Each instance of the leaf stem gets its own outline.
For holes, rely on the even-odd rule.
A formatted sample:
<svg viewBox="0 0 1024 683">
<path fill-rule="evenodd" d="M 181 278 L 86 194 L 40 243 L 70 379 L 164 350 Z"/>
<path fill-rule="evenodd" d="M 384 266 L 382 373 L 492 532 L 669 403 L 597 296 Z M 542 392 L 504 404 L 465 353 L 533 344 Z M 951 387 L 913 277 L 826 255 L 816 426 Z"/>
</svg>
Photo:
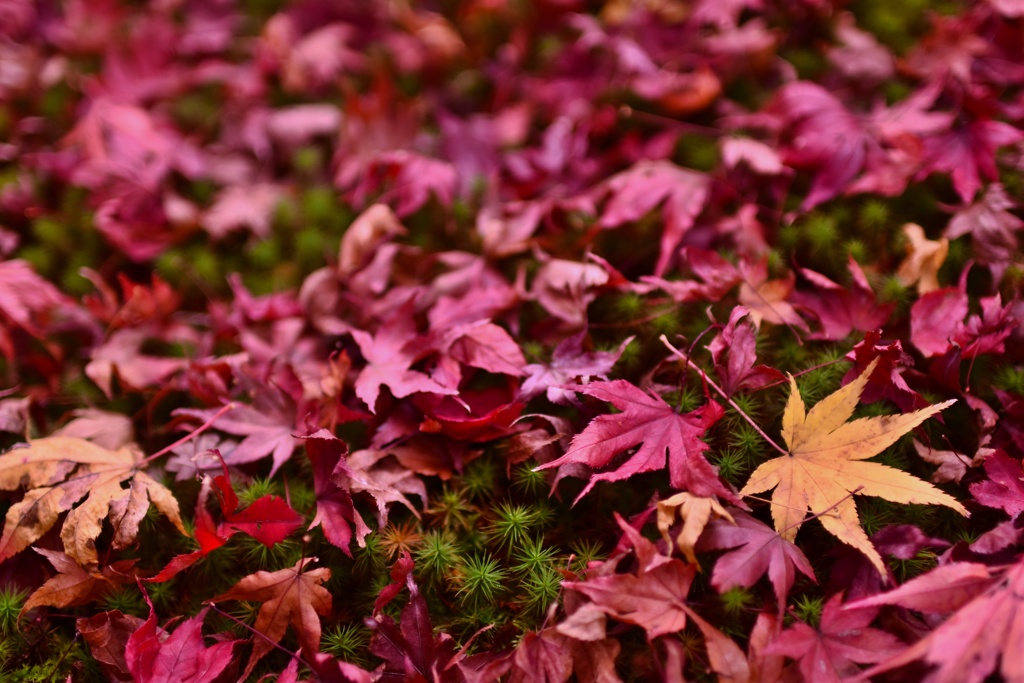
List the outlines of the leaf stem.
<svg viewBox="0 0 1024 683">
<path fill-rule="evenodd" d="M 213 425 L 215 421 L 228 412 L 236 408 L 238 404 L 234 402 L 230 402 L 224 406 L 205 423 L 182 438 L 141 461 L 139 464 L 145 464 L 167 453 L 177 447 L 189 441 L 197 436 Z"/>
<path fill-rule="evenodd" d="M 214 611 L 226 618 L 234 622 L 246 630 L 270 643 L 273 647 L 278 649 L 295 659 L 301 664 L 312 670 L 311 665 L 296 652 L 293 653 L 271 639 L 263 633 L 234 616 L 220 609 L 213 601 L 204 603 Z"/>
<path fill-rule="evenodd" d="M 776 450 L 784 455 L 789 455 L 789 452 L 781 447 L 764 432 L 748 414 L 737 404 L 712 380 L 708 376 L 705 371 L 695 364 L 685 355 L 670 343 L 663 333 L 659 338 L 666 347 L 676 356 L 685 362 L 692 369 L 700 374 L 704 380 L 722 396 L 728 403 L 732 407 Z"/>
</svg>

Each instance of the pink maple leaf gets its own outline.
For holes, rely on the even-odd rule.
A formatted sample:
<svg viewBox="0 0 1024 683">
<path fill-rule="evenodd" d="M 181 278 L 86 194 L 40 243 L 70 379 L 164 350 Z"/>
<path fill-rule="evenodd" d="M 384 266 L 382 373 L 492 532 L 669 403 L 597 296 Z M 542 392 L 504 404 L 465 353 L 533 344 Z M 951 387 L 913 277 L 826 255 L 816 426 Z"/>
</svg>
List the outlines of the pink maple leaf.
<svg viewBox="0 0 1024 683">
<path fill-rule="evenodd" d="M 221 190 L 214 202 L 204 213 L 201 220 L 202 225 L 214 240 L 224 239 L 232 232 L 247 228 L 258 238 L 267 239 L 270 235 L 270 222 L 276 207 L 284 195 L 282 189 L 276 185 L 268 183 L 258 183 L 249 185 L 234 185 Z"/>
<path fill-rule="evenodd" d="M 857 664 L 876 663 L 902 650 L 902 643 L 893 635 L 869 626 L 879 611 L 873 608 L 855 609 L 844 609 L 841 603 L 842 595 L 838 593 L 826 603 L 822 612 L 820 626 L 814 628 L 802 622 L 798 622 L 778 636 L 765 651 L 771 654 L 782 654 L 797 660 L 799 670 L 804 680 L 829 683 L 838 683 L 846 677 L 861 673 Z"/>
<path fill-rule="evenodd" d="M 1004 341 L 1017 330 L 1019 322 L 1012 312 L 1013 304 L 1002 305 L 1001 295 L 997 292 L 994 296 L 980 298 L 981 313 L 969 316 L 957 329 L 952 340 L 963 349 L 962 353 L 964 358 L 972 358 L 979 355 L 990 354 L 1001 354 L 1005 351 Z"/>
<path fill-rule="evenodd" d="M 1018 561 L 1005 569 L 994 571 L 981 564 L 959 563 L 939 568 L 917 578 L 892 592 L 871 599 L 874 603 L 905 605 L 913 609 L 932 612 L 948 612 L 951 608 L 956 609 L 948 619 L 922 638 L 864 673 L 865 678 L 920 660 L 934 668 L 928 671 L 924 680 L 949 681 L 980 683 L 998 670 L 996 677 L 1002 680 L 1014 680 L 1024 668 L 1018 643 L 1024 624 L 1024 612 L 1020 608 L 1020 596 L 1024 590 L 1024 563 Z"/>
<path fill-rule="evenodd" d="M 594 379 L 608 380 L 607 375 L 615 365 L 625 348 L 634 339 L 632 335 L 622 342 L 616 351 L 583 351 L 583 343 L 587 335 L 587 330 L 582 330 L 560 342 L 553 351 L 550 364 L 527 364 L 523 369 L 527 376 L 520 389 L 520 400 L 528 401 L 543 392 L 550 402 L 567 405 L 578 404 L 573 391 L 564 386 L 576 381 L 584 385 Z"/>
<path fill-rule="evenodd" d="M 878 145 L 869 132 L 862 118 L 854 114 L 830 92 L 818 84 L 804 81 L 784 85 L 777 93 L 769 109 L 778 111 L 788 132 L 788 141 L 783 148 L 783 159 L 787 164 L 800 168 L 814 168 L 815 176 L 800 208 L 807 210 L 841 193 L 864 167 L 870 154 L 878 154 Z"/>
<path fill-rule="evenodd" d="M 235 465 L 253 462 L 268 456 L 272 456 L 271 476 L 289 459 L 300 442 L 294 435 L 297 429 L 298 409 L 293 398 L 276 386 L 268 385 L 263 389 L 254 393 L 252 404 L 236 404 L 235 408 L 217 419 L 215 429 L 244 438 L 225 458 L 228 464 Z M 174 411 L 174 415 L 181 415 L 204 421 L 212 418 L 220 409 L 203 410 L 186 408 Z"/>
<path fill-rule="evenodd" d="M 451 326 L 440 332 L 438 350 L 463 364 L 485 370 L 489 372 L 517 377 L 524 374 L 525 359 L 519 346 L 505 329 L 487 320 L 480 320 Z"/>
<path fill-rule="evenodd" d="M 984 468 L 989 479 L 971 484 L 970 491 L 978 502 L 986 506 L 1003 510 L 1013 518 L 1017 518 L 1024 510 L 1024 475 L 1020 461 L 1010 457 L 1000 449 L 984 460 Z"/>
<path fill-rule="evenodd" d="M 55 319 L 62 308 L 71 307 L 71 301 L 55 287 L 36 273 L 28 262 L 18 259 L 0 261 L 0 350 L 9 361 L 14 359 L 15 351 L 10 332 L 11 328 L 23 330 L 37 339 L 44 339 L 48 325 Z"/>
<path fill-rule="evenodd" d="M 564 587 L 587 596 L 599 610 L 615 619 L 644 628 L 650 641 L 659 636 L 680 632 L 685 626 L 687 617 L 693 614 L 685 602 L 696 573 L 696 566 L 658 553 L 655 545 L 616 513 L 615 519 L 624 533 L 619 543 L 616 555 L 598 567 L 593 567 L 586 580 L 562 582 Z M 616 573 L 618 566 L 629 553 L 630 547 L 636 558 L 636 573 Z"/>
<path fill-rule="evenodd" d="M 400 218 L 415 212 L 427 203 L 432 196 L 443 206 L 449 206 L 454 197 L 458 181 L 457 173 L 452 165 L 445 161 L 431 158 L 409 150 L 393 150 L 375 154 L 365 165 L 361 173 L 351 187 L 339 178 L 336 183 L 345 191 L 353 206 L 363 206 L 374 193 L 381 192 L 379 201 L 395 204 L 395 212 Z"/>
<path fill-rule="evenodd" d="M 351 333 L 367 363 L 355 381 L 355 393 L 374 413 L 381 386 L 387 386 L 396 398 L 403 398 L 418 392 L 453 395 L 458 392 L 454 389 L 444 386 L 423 372 L 410 368 L 429 352 L 429 348 L 421 342 L 417 333 L 411 307 L 407 305 L 400 308 L 373 334 L 354 328 Z"/>
<path fill-rule="evenodd" d="M 814 580 L 815 576 L 812 567 L 799 547 L 783 539 L 775 530 L 740 510 L 730 509 L 735 525 L 721 519 L 710 521 L 694 548 L 700 552 L 715 550 L 730 550 L 716 560 L 711 578 L 712 585 L 720 592 L 736 587 L 750 588 L 766 571 L 774 589 L 778 605 L 785 605 L 787 595 L 795 580 L 797 571 Z"/>
<path fill-rule="evenodd" d="M 680 252 L 681 260 L 696 277 L 682 280 L 666 280 L 659 277 L 642 276 L 640 280 L 657 286 L 667 292 L 676 303 L 683 303 L 694 301 L 718 301 L 742 280 L 741 272 L 717 252 L 693 247 L 684 247 Z"/>
<path fill-rule="evenodd" d="M 222 639 L 210 646 L 206 646 L 201 632 L 204 618 L 209 608 L 205 608 L 196 615 L 184 621 L 170 634 L 158 627 L 156 613 L 145 591 L 144 596 L 150 607 L 150 616 L 127 641 L 125 651 L 126 665 L 137 683 L 212 683 L 217 680 L 233 660 L 234 647 L 242 641 Z"/>
<path fill-rule="evenodd" d="M 854 330 L 865 332 L 883 327 L 894 308 L 893 304 L 879 304 L 861 267 L 851 256 L 847 262 L 852 279 L 851 287 L 843 287 L 817 272 L 802 268 L 799 272 L 815 286 L 815 290 L 808 292 L 796 292 L 792 298 L 793 302 L 812 312 L 817 318 L 823 329 L 811 336 L 831 340 L 843 339 Z"/>
<path fill-rule="evenodd" d="M 134 389 L 143 389 L 167 384 L 171 377 L 186 367 L 188 361 L 178 358 L 165 358 L 142 353 L 141 349 L 146 341 L 155 337 L 170 339 L 175 336 L 169 331 L 159 331 L 150 326 L 138 328 L 128 328 L 116 330 L 109 339 L 92 351 L 90 360 L 85 369 L 85 374 L 102 389 L 107 396 L 112 396 L 112 380 L 115 373 L 124 386 Z"/>
<path fill-rule="evenodd" d="M 667 161 L 641 161 L 630 168 L 609 178 L 597 190 L 598 194 L 610 195 L 597 225 L 606 229 L 637 221 L 658 206 L 663 205 L 662 211 L 665 227 L 660 242 L 659 257 L 653 274 L 659 278 L 668 270 L 676 249 L 703 209 L 710 190 L 710 178 L 704 174 L 681 168 Z"/>
<path fill-rule="evenodd" d="M 576 500 L 582 498 L 598 481 L 618 481 L 643 472 L 659 470 L 668 466 L 671 487 L 690 491 L 702 497 L 718 496 L 740 505 L 738 498 L 719 480 L 716 469 L 702 456 L 708 446 L 700 438 L 708 428 L 725 414 L 720 404 L 710 400 L 698 410 L 681 415 L 656 394 L 645 392 L 623 379 L 575 387 L 576 391 L 610 403 L 623 412 L 595 417 L 584 431 L 574 437 L 567 452 L 557 460 L 541 465 L 539 469 L 555 467 L 568 463 L 579 463 L 595 469 L 604 468 L 621 452 L 637 447 L 636 451 L 614 470 L 594 475 Z"/>
<path fill-rule="evenodd" d="M 910 318 L 910 342 L 926 357 L 938 355 L 946 352 L 950 345 L 952 337 L 968 312 L 969 303 L 966 291 L 966 283 L 967 269 L 964 269 L 958 287 L 948 287 L 923 294 L 911 307 Z"/>
<path fill-rule="evenodd" d="M 1008 196 L 1001 183 L 992 183 L 981 197 L 969 205 L 961 209 L 953 216 L 943 234 L 946 238 L 953 239 L 970 234 L 974 253 L 979 263 L 994 267 L 997 279 L 1020 252 L 1017 234 L 1024 226 L 1024 221 L 1008 211 L 1017 207 L 1017 203 Z"/>
<path fill-rule="evenodd" d="M 1024 138 L 1024 133 L 1009 124 L 988 119 L 970 119 L 956 122 L 952 127 L 943 133 L 927 139 L 924 164 L 920 175 L 936 172 L 947 172 L 951 175 L 954 187 L 964 202 L 971 202 L 981 185 L 981 178 L 994 181 L 998 176 L 995 160 L 996 150 L 1000 147 L 1018 142 Z"/>
</svg>

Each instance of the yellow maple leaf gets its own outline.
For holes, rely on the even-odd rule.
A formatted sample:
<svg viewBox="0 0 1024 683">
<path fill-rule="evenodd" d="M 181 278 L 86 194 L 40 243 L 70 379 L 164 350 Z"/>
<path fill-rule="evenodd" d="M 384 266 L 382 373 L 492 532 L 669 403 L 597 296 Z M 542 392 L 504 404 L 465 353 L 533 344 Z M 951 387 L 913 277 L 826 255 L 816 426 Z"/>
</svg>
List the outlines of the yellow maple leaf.
<svg viewBox="0 0 1024 683">
<path fill-rule="evenodd" d="M 669 534 L 669 530 L 675 520 L 676 514 L 683 521 L 683 525 L 676 539 L 676 545 L 685 555 L 689 563 L 697 564 L 694 548 L 702 532 L 712 517 L 724 518 L 735 525 L 734 519 L 726 509 L 714 498 L 695 496 L 685 491 L 657 503 L 657 526 L 663 538 L 670 547 L 672 543 Z"/>
<path fill-rule="evenodd" d="M 951 400 L 907 414 L 865 418 L 848 422 L 876 364 L 876 358 L 858 378 L 820 401 L 807 412 L 794 379 L 790 376 L 790 394 L 783 416 L 782 435 L 789 453 L 759 465 L 741 491 L 741 495 L 752 495 L 775 488 L 770 505 L 776 531 L 786 540 L 793 541 L 809 510 L 817 515 L 824 527 L 839 539 L 863 552 L 884 577 L 885 565 L 861 526 L 852 494 L 877 496 L 896 503 L 945 505 L 968 517 L 967 511 L 957 500 L 928 483 L 898 469 L 865 460 L 879 453 L 926 419 L 955 402 Z"/>
<path fill-rule="evenodd" d="M 111 451 L 82 438 L 54 436 L 31 441 L 27 446 L 12 449 L 0 456 L 0 490 L 28 489 L 23 499 L 8 510 L 0 543 L 0 562 L 29 546 L 52 528 L 61 514 L 70 510 L 63 524 L 61 534 L 66 554 L 86 569 L 99 565 L 95 542 L 102 530 L 103 517 L 109 517 L 114 529 L 112 543 L 115 548 L 125 547 L 135 540 L 140 522 L 151 503 L 185 535 L 178 504 L 169 490 L 144 472 L 145 460 L 140 450 L 132 445 Z M 128 488 L 122 486 L 130 480 Z"/>
</svg>

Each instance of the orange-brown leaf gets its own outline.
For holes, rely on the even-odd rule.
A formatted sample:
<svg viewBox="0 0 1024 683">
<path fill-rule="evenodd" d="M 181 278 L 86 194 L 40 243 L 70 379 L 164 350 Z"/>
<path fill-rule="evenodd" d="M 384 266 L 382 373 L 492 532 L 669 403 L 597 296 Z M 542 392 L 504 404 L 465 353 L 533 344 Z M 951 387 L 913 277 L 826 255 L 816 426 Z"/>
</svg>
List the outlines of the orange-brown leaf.
<svg viewBox="0 0 1024 683">
<path fill-rule="evenodd" d="M 170 491 L 142 471 L 145 464 L 142 452 L 131 446 L 110 450 L 78 437 L 56 436 L 34 440 L 26 446 L 0 454 L 0 490 L 28 489 L 24 498 L 8 510 L 0 543 L 0 562 L 29 546 L 52 528 L 61 514 L 69 511 L 61 532 L 66 554 L 89 571 L 99 566 L 95 542 L 102 530 L 103 518 L 109 517 L 115 529 L 114 547 L 123 547 L 133 542 L 138 532 L 138 524 L 151 502 L 184 534 L 177 502 Z M 122 485 L 130 481 L 128 489 Z"/>
<path fill-rule="evenodd" d="M 319 651 L 321 628 L 320 616 L 327 616 L 331 610 L 332 600 L 330 593 L 321 585 L 331 578 L 331 572 L 329 568 L 305 569 L 306 565 L 317 558 L 303 558 L 293 567 L 274 572 L 260 571 L 245 577 L 227 592 L 212 601 L 217 602 L 227 600 L 263 602 L 253 627 L 267 638 L 255 640 L 250 660 L 241 678 L 245 679 L 258 661 L 272 649 L 273 645 L 281 640 L 290 623 L 299 641 L 304 657 L 311 662 Z"/>
</svg>

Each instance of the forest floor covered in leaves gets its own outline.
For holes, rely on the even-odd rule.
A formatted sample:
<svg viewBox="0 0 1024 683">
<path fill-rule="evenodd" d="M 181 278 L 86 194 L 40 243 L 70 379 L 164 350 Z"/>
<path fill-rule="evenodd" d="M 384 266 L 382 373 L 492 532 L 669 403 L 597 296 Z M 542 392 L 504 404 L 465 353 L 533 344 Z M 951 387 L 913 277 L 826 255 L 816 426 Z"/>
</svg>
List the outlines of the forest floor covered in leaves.
<svg viewBox="0 0 1024 683">
<path fill-rule="evenodd" d="M 384 2 L 322 0 L 0 0 L 0 565 L 0 679 L 7 681 L 495 681 L 945 681 L 1024 680 L 1024 318 L 1021 231 L 1024 226 L 1024 1 L 758 0 L 391 0 Z"/>
</svg>

